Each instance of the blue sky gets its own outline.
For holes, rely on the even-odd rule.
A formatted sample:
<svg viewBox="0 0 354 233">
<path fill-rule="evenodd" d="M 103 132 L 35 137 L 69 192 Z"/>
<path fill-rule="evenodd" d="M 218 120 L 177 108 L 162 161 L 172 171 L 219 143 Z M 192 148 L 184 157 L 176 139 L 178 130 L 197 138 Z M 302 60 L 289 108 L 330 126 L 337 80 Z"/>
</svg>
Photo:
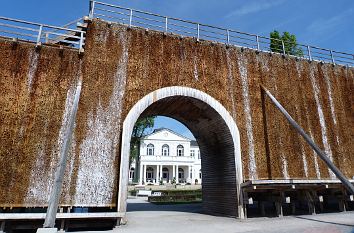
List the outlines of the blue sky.
<svg viewBox="0 0 354 233">
<path fill-rule="evenodd" d="M 275 29 L 282 31 L 286 30 L 296 35 L 299 42 L 336 50 L 353 53 L 354 23 L 354 0 L 348 0 L 238 0 L 100 0 L 105 2 L 127 7 L 148 11 L 165 15 L 238 30 L 267 36 L 269 32 Z M 88 13 L 88 0 L 2 0 L 0 10 L 0 15 L 10 17 L 56 25 L 62 25 Z"/>
<path fill-rule="evenodd" d="M 163 128 L 168 128 L 186 137 L 191 139 L 195 139 L 193 135 L 189 130 L 187 127 L 186 127 L 181 123 L 171 118 L 162 116 L 158 116 L 155 120 L 154 130 L 156 128 L 160 128 L 165 127 Z"/>
<path fill-rule="evenodd" d="M 279 31 L 288 31 L 296 35 L 299 43 L 308 44 L 345 52 L 354 53 L 354 0 L 348 0 L 235 0 L 101 0 L 101 1 L 126 7 L 148 11 L 168 16 L 190 20 L 206 24 L 228 28 L 261 35 L 268 36 L 270 31 L 275 29 Z M 60 26 L 68 22 L 88 14 L 88 0 L 2 0 L 0 10 L 0 16 L 8 17 Z M 181 124 L 172 123 L 165 118 L 157 118 L 155 127 L 168 127 L 190 138 L 191 136 Z"/>
</svg>

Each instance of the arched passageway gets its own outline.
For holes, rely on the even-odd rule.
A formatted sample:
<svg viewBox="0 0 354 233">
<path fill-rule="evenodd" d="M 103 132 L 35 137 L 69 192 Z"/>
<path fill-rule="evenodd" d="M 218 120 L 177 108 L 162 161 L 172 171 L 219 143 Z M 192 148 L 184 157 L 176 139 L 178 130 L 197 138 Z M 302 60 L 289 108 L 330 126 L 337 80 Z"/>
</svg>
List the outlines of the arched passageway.
<svg viewBox="0 0 354 233">
<path fill-rule="evenodd" d="M 161 115 L 173 118 L 181 122 L 187 126 L 193 134 L 199 145 L 202 157 L 203 183 L 202 189 L 203 207 L 203 211 L 210 214 L 226 216 L 233 216 L 243 218 L 242 201 L 242 197 L 240 194 L 240 185 L 242 181 L 242 171 L 239 132 L 234 120 L 224 107 L 220 103 L 210 96 L 200 91 L 191 88 L 183 87 L 167 87 L 155 91 L 146 96 L 133 106 L 123 124 L 120 174 L 118 202 L 118 208 L 120 212 L 126 212 L 126 206 L 127 190 L 129 169 L 128 165 L 129 161 L 130 138 L 134 124 L 139 117 L 145 117 L 155 115 Z"/>
</svg>

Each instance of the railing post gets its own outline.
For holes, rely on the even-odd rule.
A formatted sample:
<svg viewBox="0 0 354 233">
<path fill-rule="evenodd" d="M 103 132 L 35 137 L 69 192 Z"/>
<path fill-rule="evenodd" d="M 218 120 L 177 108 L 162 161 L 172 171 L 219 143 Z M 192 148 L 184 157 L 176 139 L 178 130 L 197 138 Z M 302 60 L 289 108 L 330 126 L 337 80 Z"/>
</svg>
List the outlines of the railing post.
<svg viewBox="0 0 354 233">
<path fill-rule="evenodd" d="M 308 44 L 307 48 L 309 60 L 312 61 L 312 57 L 310 47 Z"/>
<path fill-rule="evenodd" d="M 49 37 L 48 33 L 45 33 L 45 43 L 48 43 L 49 41 Z"/>
<path fill-rule="evenodd" d="M 41 41 L 41 36 L 43 28 L 43 24 L 42 26 L 41 24 L 38 32 L 37 41 L 36 40 L 37 45 L 40 45 Z"/>
<path fill-rule="evenodd" d="M 89 18 L 93 18 L 94 17 L 94 13 L 95 1 L 90 0 L 89 7 Z"/>
<path fill-rule="evenodd" d="M 334 55 L 333 57 L 333 52 L 334 51 L 330 50 L 331 59 L 333 64 L 335 64 Z"/>
<path fill-rule="evenodd" d="M 198 22 L 197 27 L 197 41 L 199 41 L 200 37 L 200 26 Z"/>
<path fill-rule="evenodd" d="M 168 30 L 168 19 L 166 16 L 165 21 L 165 31 L 167 34 Z"/>
<path fill-rule="evenodd" d="M 132 23 L 133 11 L 134 10 L 130 9 L 130 14 L 129 23 L 129 27 L 133 26 L 132 25 Z"/>
<path fill-rule="evenodd" d="M 84 38 L 83 33 L 85 32 L 81 31 L 80 36 L 79 51 L 79 53 L 83 52 L 83 42 Z"/>
<path fill-rule="evenodd" d="M 229 46 L 230 42 L 230 36 L 228 28 L 226 31 L 227 33 L 227 43 Z"/>
<path fill-rule="evenodd" d="M 281 39 L 282 44 L 283 54 L 284 56 L 286 54 L 284 41 L 282 40 Z"/>
<path fill-rule="evenodd" d="M 257 49 L 259 52 L 260 48 L 259 37 L 257 34 L 256 36 Z"/>
</svg>

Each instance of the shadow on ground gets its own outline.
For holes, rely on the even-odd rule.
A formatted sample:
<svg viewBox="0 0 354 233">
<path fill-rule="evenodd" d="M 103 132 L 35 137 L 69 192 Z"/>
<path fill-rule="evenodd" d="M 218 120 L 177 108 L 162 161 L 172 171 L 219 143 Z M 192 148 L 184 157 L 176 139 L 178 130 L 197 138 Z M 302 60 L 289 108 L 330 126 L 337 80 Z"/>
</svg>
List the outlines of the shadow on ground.
<svg viewBox="0 0 354 233">
<path fill-rule="evenodd" d="M 202 203 L 184 204 L 175 204 L 161 205 L 153 204 L 146 202 L 145 203 L 139 202 L 134 202 L 132 203 L 128 203 L 127 210 L 128 212 L 145 211 L 171 211 L 176 212 L 197 213 L 202 213 Z"/>
<path fill-rule="evenodd" d="M 198 203 L 178 204 L 173 204 L 161 205 L 153 204 L 149 202 L 144 198 L 129 198 L 128 201 L 127 212 L 146 211 L 171 211 L 176 212 L 197 213 L 202 213 L 202 203 Z"/>
<path fill-rule="evenodd" d="M 311 221 L 317 222 L 319 223 L 323 223 L 336 225 L 345 226 L 354 227 L 354 221 L 353 224 L 346 224 L 332 221 L 320 220 L 307 217 L 297 216 L 295 218 Z M 354 230 L 352 231 L 353 233 L 354 231 Z M 354 218 L 354 215 L 353 216 Z"/>
</svg>

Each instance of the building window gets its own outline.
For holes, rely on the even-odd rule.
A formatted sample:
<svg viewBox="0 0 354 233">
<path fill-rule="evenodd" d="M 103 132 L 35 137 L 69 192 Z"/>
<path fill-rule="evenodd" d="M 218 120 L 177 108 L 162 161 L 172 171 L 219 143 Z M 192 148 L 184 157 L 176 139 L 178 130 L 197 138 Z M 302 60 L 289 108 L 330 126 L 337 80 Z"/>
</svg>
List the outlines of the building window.
<svg viewBox="0 0 354 233">
<path fill-rule="evenodd" d="M 153 175 L 154 171 L 153 168 L 149 167 L 146 169 L 146 176 L 147 180 L 152 180 L 154 176 Z"/>
<path fill-rule="evenodd" d="M 178 145 L 177 148 L 177 156 L 184 156 L 184 147 L 182 145 Z"/>
<path fill-rule="evenodd" d="M 147 155 L 154 155 L 154 145 L 152 144 L 148 144 L 147 147 Z"/>
<path fill-rule="evenodd" d="M 182 168 L 178 168 L 178 176 L 179 180 L 182 179 L 184 179 L 184 170 Z"/>
<path fill-rule="evenodd" d="M 202 179 L 202 172 L 203 171 L 199 170 L 199 179 Z"/>
<path fill-rule="evenodd" d="M 190 156 L 193 157 L 195 156 L 195 151 L 193 150 L 191 150 Z"/>
<path fill-rule="evenodd" d="M 165 143 L 162 147 L 162 155 L 165 156 L 169 156 L 169 146 L 166 144 Z"/>
<path fill-rule="evenodd" d="M 162 178 L 166 180 L 169 180 L 169 172 L 168 168 L 163 168 L 162 171 Z"/>
<path fill-rule="evenodd" d="M 198 150 L 198 159 L 201 159 L 200 150 Z"/>
<path fill-rule="evenodd" d="M 134 179 L 135 173 L 135 169 L 133 168 L 131 168 L 129 173 L 129 177 L 130 179 Z"/>
</svg>

